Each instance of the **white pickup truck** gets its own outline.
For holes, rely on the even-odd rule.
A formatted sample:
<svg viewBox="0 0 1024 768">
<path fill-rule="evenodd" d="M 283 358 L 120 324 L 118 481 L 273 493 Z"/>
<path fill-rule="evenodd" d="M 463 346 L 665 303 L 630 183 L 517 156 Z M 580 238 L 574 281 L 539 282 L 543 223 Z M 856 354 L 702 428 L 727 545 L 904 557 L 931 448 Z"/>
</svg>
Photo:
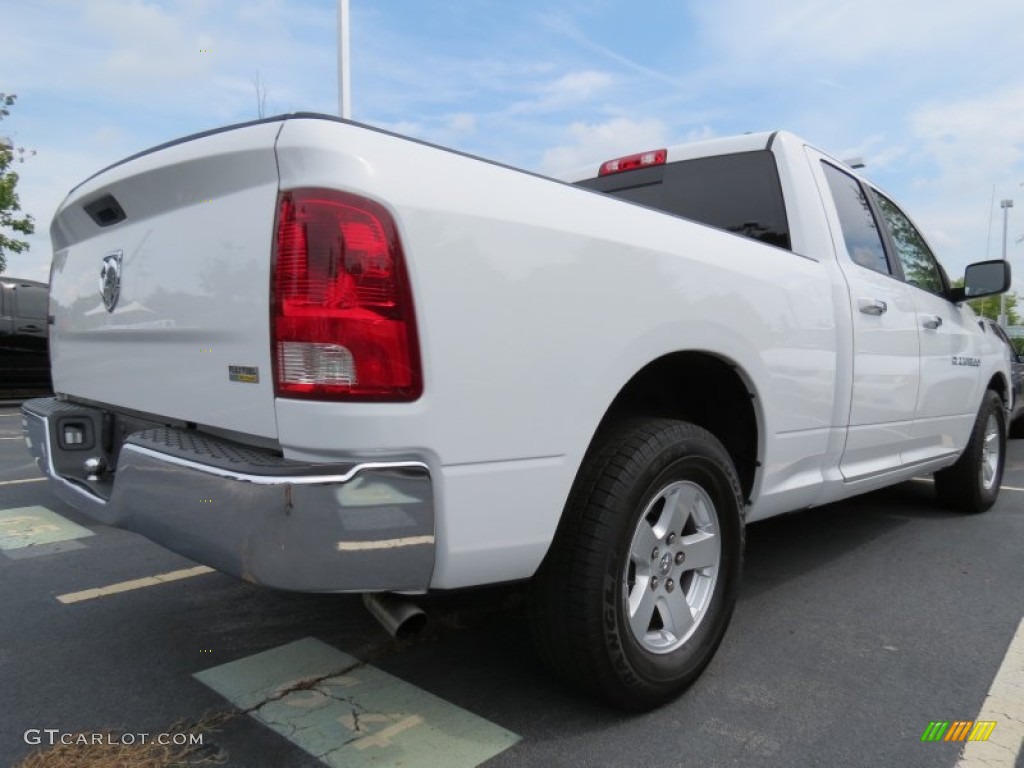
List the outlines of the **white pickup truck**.
<svg viewBox="0 0 1024 768">
<path fill-rule="evenodd" d="M 709 662 L 726 629 L 739 587 L 745 524 L 933 473 L 939 498 L 968 512 L 982 512 L 997 499 L 1004 462 L 1010 374 L 1001 341 L 981 325 L 963 299 L 1006 291 L 1010 270 L 1001 260 L 968 266 L 963 287 L 953 287 L 918 230 L 890 198 L 842 164 L 784 131 L 719 139 L 619 158 L 563 183 L 328 116 L 298 113 L 194 135 L 133 156 L 93 176 L 70 192 L 54 218 L 50 313 L 54 397 L 24 403 L 24 426 L 31 449 L 59 497 L 103 523 L 133 530 L 181 554 L 252 582 L 290 590 L 406 594 L 529 579 L 529 610 L 541 654 L 565 678 L 623 707 L 643 710 L 682 692 Z"/>
</svg>

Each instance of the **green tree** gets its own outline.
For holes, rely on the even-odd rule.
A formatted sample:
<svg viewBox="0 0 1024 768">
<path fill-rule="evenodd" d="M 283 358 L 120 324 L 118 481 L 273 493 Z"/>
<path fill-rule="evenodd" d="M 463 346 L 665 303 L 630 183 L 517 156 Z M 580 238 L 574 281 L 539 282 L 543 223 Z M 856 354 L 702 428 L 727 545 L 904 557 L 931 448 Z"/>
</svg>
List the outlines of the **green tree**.
<svg viewBox="0 0 1024 768">
<path fill-rule="evenodd" d="M 26 235 L 34 233 L 34 224 L 32 215 L 17 215 L 22 210 L 16 188 L 20 176 L 9 168 L 16 162 L 24 162 L 26 152 L 25 148 L 16 148 L 11 139 L 0 136 L 0 274 L 6 269 L 6 253 L 21 253 L 29 248 L 29 243 L 4 234 L 5 229 Z M 0 93 L 0 121 L 10 114 L 9 107 L 13 106 L 17 97 L 13 94 Z M 31 150 L 30 155 L 36 154 Z"/>
<path fill-rule="evenodd" d="M 979 317 L 984 317 L 998 321 L 1000 308 L 1000 297 L 997 295 L 976 299 L 966 301 Z M 1019 298 L 1016 293 L 1006 292 L 1005 297 L 1005 304 L 1007 319 L 1007 325 L 1021 325 L 1021 317 L 1018 313 L 1017 308 Z M 952 282 L 953 287 L 962 287 L 964 283 L 964 278 L 958 278 Z"/>
</svg>

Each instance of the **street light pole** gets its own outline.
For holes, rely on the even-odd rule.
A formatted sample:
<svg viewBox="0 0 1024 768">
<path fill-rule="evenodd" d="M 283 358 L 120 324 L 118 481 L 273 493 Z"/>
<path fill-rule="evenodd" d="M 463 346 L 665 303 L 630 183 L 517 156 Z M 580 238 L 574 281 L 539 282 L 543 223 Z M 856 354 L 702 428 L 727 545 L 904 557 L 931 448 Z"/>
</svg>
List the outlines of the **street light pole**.
<svg viewBox="0 0 1024 768">
<path fill-rule="evenodd" d="M 1004 199 L 1000 201 L 1000 206 L 1003 211 L 1003 225 L 1002 258 L 1006 262 L 1007 254 L 1007 242 L 1008 212 L 1009 208 L 1013 207 L 1013 199 Z M 1000 313 L 999 324 L 1005 328 L 1008 324 L 1006 315 L 1005 298 L 1005 293 L 1000 294 Z"/>
<path fill-rule="evenodd" d="M 351 116 L 350 62 L 349 47 L 349 0 L 338 0 L 338 105 L 340 117 L 348 120 Z"/>
</svg>

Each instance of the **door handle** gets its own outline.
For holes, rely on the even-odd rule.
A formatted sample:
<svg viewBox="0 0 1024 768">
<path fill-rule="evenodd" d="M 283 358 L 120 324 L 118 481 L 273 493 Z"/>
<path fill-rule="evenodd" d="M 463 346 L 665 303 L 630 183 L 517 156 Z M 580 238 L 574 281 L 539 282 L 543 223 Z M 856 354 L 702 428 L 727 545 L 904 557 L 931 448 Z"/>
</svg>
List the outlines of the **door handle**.
<svg viewBox="0 0 1024 768">
<path fill-rule="evenodd" d="M 942 318 L 938 316 L 931 316 L 923 318 L 922 323 L 924 328 L 933 330 L 939 328 L 942 324 Z"/>
<path fill-rule="evenodd" d="M 857 300 L 860 313 L 879 316 L 887 311 L 887 305 L 885 301 L 874 299 L 861 298 Z"/>
</svg>

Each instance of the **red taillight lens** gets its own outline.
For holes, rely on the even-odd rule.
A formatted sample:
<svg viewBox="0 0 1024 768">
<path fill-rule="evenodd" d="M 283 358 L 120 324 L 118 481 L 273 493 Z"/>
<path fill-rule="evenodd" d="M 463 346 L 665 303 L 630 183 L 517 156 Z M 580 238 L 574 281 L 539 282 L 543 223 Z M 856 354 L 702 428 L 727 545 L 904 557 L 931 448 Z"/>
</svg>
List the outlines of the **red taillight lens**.
<svg viewBox="0 0 1024 768">
<path fill-rule="evenodd" d="M 422 394 L 422 382 L 412 298 L 400 243 L 390 214 L 377 203 L 346 193 L 322 189 L 301 189 L 283 193 L 279 204 L 273 274 L 273 338 L 276 394 L 286 397 L 345 400 L 411 401 Z"/>
<path fill-rule="evenodd" d="M 599 176 L 604 176 L 645 167 L 665 164 L 667 160 L 667 150 L 661 149 L 610 160 L 602 164 L 599 170 Z"/>
</svg>

